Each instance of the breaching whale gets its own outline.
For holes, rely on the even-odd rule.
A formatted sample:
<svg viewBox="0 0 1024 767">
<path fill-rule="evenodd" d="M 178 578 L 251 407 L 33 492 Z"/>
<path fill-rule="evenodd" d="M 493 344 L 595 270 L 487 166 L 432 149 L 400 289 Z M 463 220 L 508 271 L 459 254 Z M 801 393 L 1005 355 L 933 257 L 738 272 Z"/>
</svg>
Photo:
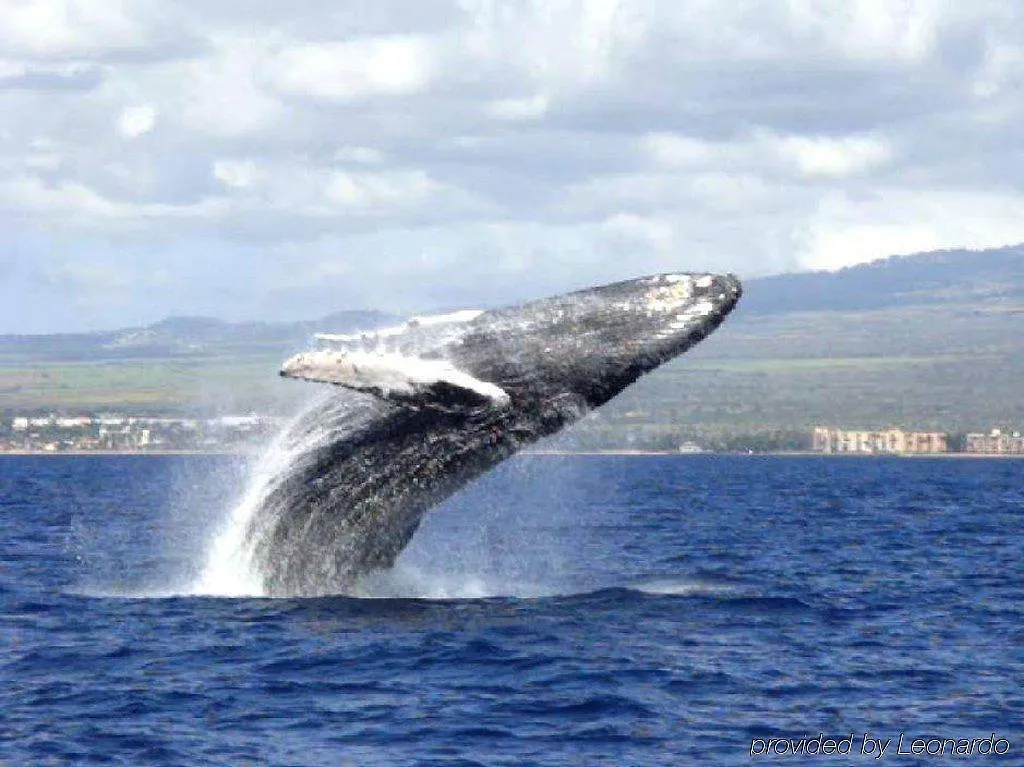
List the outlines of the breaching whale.
<svg viewBox="0 0 1024 767">
<path fill-rule="evenodd" d="M 402 326 L 364 333 L 319 336 L 328 347 L 297 354 L 282 365 L 281 376 L 334 384 L 342 388 L 294 422 L 287 440 L 298 447 L 287 468 L 274 477 L 246 531 L 248 555 L 268 595 L 323 595 L 349 592 L 364 573 L 391 567 L 416 530 L 425 513 L 470 481 L 527 445 L 553 433 L 611 399 L 639 377 L 697 344 L 722 322 L 741 297 L 741 283 L 732 275 L 680 273 L 643 277 L 499 309 L 412 319 Z"/>
</svg>

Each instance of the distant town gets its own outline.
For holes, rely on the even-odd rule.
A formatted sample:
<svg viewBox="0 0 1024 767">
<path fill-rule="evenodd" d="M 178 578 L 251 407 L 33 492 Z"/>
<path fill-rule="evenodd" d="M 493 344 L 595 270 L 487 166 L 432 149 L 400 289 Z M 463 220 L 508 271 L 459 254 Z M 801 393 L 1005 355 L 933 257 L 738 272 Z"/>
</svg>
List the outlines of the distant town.
<svg viewBox="0 0 1024 767">
<path fill-rule="evenodd" d="M 52 454 L 57 453 L 102 453 L 249 452 L 263 445 L 282 428 L 287 419 L 253 413 L 199 418 L 128 415 L 112 411 L 86 415 L 16 415 L 0 422 L 0 453 Z M 813 453 L 827 455 L 941 455 L 946 454 L 1024 456 L 1024 435 L 1019 431 L 990 430 L 986 432 L 951 435 L 944 432 L 919 432 L 893 428 L 875 431 L 851 430 L 820 426 L 805 435 L 800 446 L 790 437 L 784 445 L 774 446 L 752 436 L 749 447 L 744 447 L 743 440 L 735 441 L 726 452 L 770 452 Z M 649 450 L 642 445 L 630 444 L 629 449 L 621 449 L 610 436 L 603 441 L 607 443 L 582 452 L 649 452 L 691 454 L 711 452 L 697 440 L 682 440 L 672 449 L 662 445 Z"/>
<path fill-rule="evenodd" d="M 44 416 L 16 416 L 0 426 L 0 452 L 19 453 L 142 452 L 244 452 L 273 435 L 283 426 L 285 419 L 253 414 L 220 416 L 209 418 L 143 417 L 114 413 L 101 413 L 93 415 L 66 416 L 53 414 Z"/>
<path fill-rule="evenodd" d="M 954 447 L 950 445 L 950 435 L 942 432 L 910 432 L 899 429 L 876 431 L 843 430 L 838 428 L 816 427 L 812 435 L 812 451 L 824 454 L 884 454 L 901 455 L 959 453 L 982 455 L 1024 455 L 1024 437 L 1020 431 L 1005 432 L 999 429 L 993 429 L 986 433 L 969 433 L 963 436 L 962 443 Z"/>
</svg>

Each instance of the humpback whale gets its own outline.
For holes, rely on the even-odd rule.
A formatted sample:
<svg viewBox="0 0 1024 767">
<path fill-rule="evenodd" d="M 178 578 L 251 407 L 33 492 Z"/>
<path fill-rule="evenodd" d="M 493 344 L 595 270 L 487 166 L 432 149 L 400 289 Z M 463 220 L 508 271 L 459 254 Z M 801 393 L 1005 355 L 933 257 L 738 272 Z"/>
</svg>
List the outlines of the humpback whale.
<svg viewBox="0 0 1024 767">
<path fill-rule="evenodd" d="M 641 376 L 700 342 L 726 318 L 741 296 L 741 283 L 732 275 L 677 273 L 644 277 L 493 310 L 414 318 L 401 326 L 363 333 L 317 336 L 324 347 L 297 354 L 282 364 L 280 375 L 341 387 L 292 424 L 288 440 L 299 447 L 286 468 L 273 478 L 246 530 L 248 556 L 269 595 L 315 595 L 348 593 L 363 574 L 391 567 L 431 508 L 521 448 L 551 434 L 608 401 Z"/>
</svg>

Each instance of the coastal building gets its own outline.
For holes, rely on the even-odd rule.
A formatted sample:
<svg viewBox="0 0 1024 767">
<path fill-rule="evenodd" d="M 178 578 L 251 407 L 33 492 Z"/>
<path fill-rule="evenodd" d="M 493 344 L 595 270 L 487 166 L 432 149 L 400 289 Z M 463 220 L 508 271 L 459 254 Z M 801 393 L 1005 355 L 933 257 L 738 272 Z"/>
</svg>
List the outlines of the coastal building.
<svg viewBox="0 0 1024 767">
<path fill-rule="evenodd" d="M 93 418 L 82 416 L 77 417 L 60 417 L 56 418 L 54 424 L 56 428 L 63 429 L 86 429 L 91 427 L 93 422 Z"/>
<path fill-rule="evenodd" d="M 988 434 L 980 433 L 970 433 L 966 435 L 964 449 L 966 453 L 993 455 L 1024 455 L 1024 435 L 1017 431 L 1006 433 L 999 429 L 993 429 Z"/>
<path fill-rule="evenodd" d="M 812 449 L 816 452 L 827 454 L 931 454 L 944 453 L 948 451 L 947 434 L 939 432 L 909 432 L 899 429 L 890 429 L 882 431 L 868 431 L 848 430 L 826 427 L 815 427 L 812 437 Z"/>
<path fill-rule="evenodd" d="M 248 450 L 266 440 L 284 425 L 285 419 L 254 414 L 221 416 L 205 419 L 192 417 L 183 418 L 166 415 L 142 416 L 106 412 L 89 415 L 14 415 L 8 423 L 0 423 L 0 452 L 124 451 L 231 450 Z"/>
</svg>

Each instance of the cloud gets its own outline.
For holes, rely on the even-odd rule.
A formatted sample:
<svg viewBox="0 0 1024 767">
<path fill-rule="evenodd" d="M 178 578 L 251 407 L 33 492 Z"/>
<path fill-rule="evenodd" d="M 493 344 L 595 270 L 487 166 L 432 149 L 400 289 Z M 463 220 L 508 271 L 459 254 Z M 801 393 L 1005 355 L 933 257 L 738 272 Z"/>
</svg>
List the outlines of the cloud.
<svg viewBox="0 0 1024 767">
<path fill-rule="evenodd" d="M 124 4 L 119 2 L 95 3 L 54 0 L 24 0 L 4 3 L 4 23 L 0 29 L 0 38 L 5 50 L 43 57 L 89 56 L 120 48 L 145 47 L 145 31 L 131 16 Z"/>
<path fill-rule="evenodd" d="M 265 85 L 264 78 L 272 53 L 266 40 L 246 36 L 227 30 L 210 33 L 208 54 L 203 57 L 182 62 L 172 62 L 155 71 L 144 73 L 145 78 L 139 85 L 162 95 L 169 105 L 168 113 L 179 115 L 178 128 L 187 145 L 200 152 L 222 140 L 243 141 L 249 137 L 271 136 L 274 130 L 286 130 L 281 121 L 286 117 L 286 110 L 280 99 Z"/>
<path fill-rule="evenodd" d="M 242 189 L 252 186 L 259 174 L 259 169 L 256 163 L 251 159 L 237 160 L 224 159 L 213 162 L 212 171 L 215 178 L 227 186 Z"/>
<path fill-rule="evenodd" d="M 0 293 L 0 333 L 26 327 L 60 329 L 87 281 L 51 277 L 115 270 L 129 285 L 91 287 L 147 299 L 90 303 L 89 323 L 112 326 L 157 319 L 160 312 L 272 317 L 355 305 L 407 310 L 512 299 L 662 269 L 728 269 L 747 276 L 797 268 L 834 268 L 885 254 L 943 247 L 1003 245 L 1024 239 L 1018 212 L 1024 204 L 1024 161 L 1019 126 L 1024 118 L 1024 10 L 1009 0 L 952 3 L 929 0 L 751 4 L 664 0 L 435 0 L 340 4 L 320 0 L 157 3 L 153 0 L 0 0 L 0 246 L 21 248 L 19 278 L 34 286 L 30 303 L 13 286 Z M 146 276 L 161 271 L 168 278 L 148 289 Z"/>
<path fill-rule="evenodd" d="M 155 108 L 149 105 L 126 107 L 119 116 L 117 127 L 119 133 L 126 138 L 136 138 L 152 130 L 156 124 L 157 112 Z"/>
<path fill-rule="evenodd" d="M 102 68 L 94 64 L 79 62 L 36 62 L 0 60 L 0 89 L 15 89 L 45 91 L 76 90 L 89 90 L 96 87 L 102 81 Z"/>
<path fill-rule="evenodd" d="M 971 249 L 995 248 L 1010 243 L 1024 242 L 1024 221 L 1013 213 L 1020 209 L 1021 198 L 1018 194 L 941 189 L 932 191 L 922 190 L 879 191 L 857 200 L 842 194 L 831 194 L 822 200 L 816 215 L 809 221 L 801 249 L 801 262 L 810 268 L 833 269 L 894 254 L 906 254 L 945 248 L 951 243 Z"/>
<path fill-rule="evenodd" d="M 800 172 L 808 176 L 823 176 L 840 178 L 864 173 L 883 164 L 890 158 L 891 150 L 884 141 L 870 137 L 851 136 L 838 138 L 792 136 L 778 142 L 778 152 L 785 159 L 793 163 Z"/>
<path fill-rule="evenodd" d="M 540 118 L 546 113 L 550 102 L 545 95 L 536 95 L 531 97 L 515 99 L 501 99 L 490 102 L 486 106 L 486 113 L 498 119 L 511 120 L 528 120 Z"/>
<path fill-rule="evenodd" d="M 167 11 L 165 5 L 154 0 L 105 0 L 101 2 L 86 0 L 5 0 L 2 4 L 3 22 L 0 26 L 0 50 L 11 56 L 20 56 L 35 60 L 144 60 L 163 57 L 185 46 L 193 37 L 183 19 Z"/>
<path fill-rule="evenodd" d="M 322 99 L 346 101 L 380 94 L 397 96 L 421 91 L 431 80 L 433 67 L 431 47 L 426 41 L 412 37 L 395 36 L 341 42 L 292 44 L 281 51 L 272 63 L 274 84 L 283 92 L 295 95 L 306 95 Z"/>
</svg>

